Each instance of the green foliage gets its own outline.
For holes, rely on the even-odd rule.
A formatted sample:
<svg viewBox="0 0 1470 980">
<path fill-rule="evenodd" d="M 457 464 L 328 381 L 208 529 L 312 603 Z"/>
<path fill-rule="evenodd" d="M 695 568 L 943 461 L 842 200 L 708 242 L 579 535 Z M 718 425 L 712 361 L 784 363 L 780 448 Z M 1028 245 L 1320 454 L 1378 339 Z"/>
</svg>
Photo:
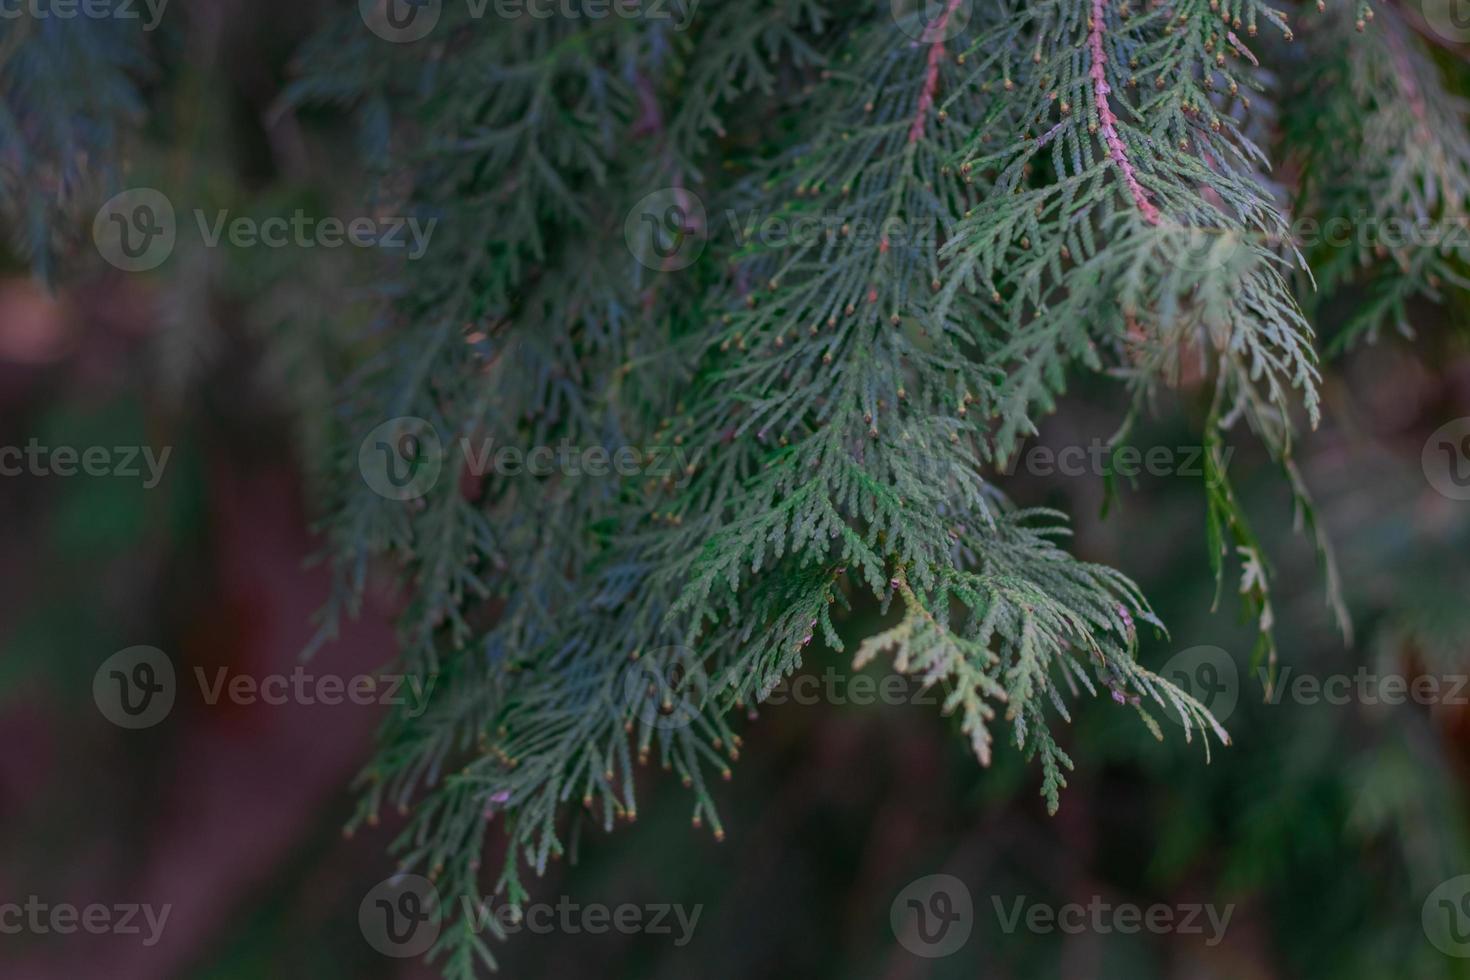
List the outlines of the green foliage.
<svg viewBox="0 0 1470 980">
<path fill-rule="evenodd" d="M 149 69 L 144 37 L 134 26 L 114 19 L 85 17 L 76 19 L 9 17 L 0 22 L 0 178 L 0 214 L 14 247 L 45 278 L 52 274 L 54 252 L 73 249 L 79 236 L 69 221 L 119 182 L 122 151 L 132 128 L 140 123 L 145 112 L 139 82 Z"/>
<path fill-rule="evenodd" d="M 1319 420 L 1318 364 L 1300 287 L 1368 284 L 1376 296 L 1344 338 L 1403 321 L 1408 297 L 1464 283 L 1455 252 L 1300 251 L 1265 149 L 1282 92 L 1307 93 L 1285 125 L 1283 158 L 1301 159 L 1301 211 L 1459 219 L 1470 182 L 1464 115 L 1422 43 L 1397 20 L 1353 41 L 1340 14 L 1321 21 L 1309 56 L 1295 61 L 1285 14 L 1252 0 L 948 2 L 933 20 L 868 2 L 705 0 L 686 25 L 650 17 L 524 16 L 490 26 L 451 3 L 427 40 L 387 44 L 351 10 L 302 50 L 285 105 L 350 107 L 374 186 L 365 207 L 437 221 L 426 259 L 372 270 L 378 315 L 358 326 L 339 391 L 336 440 L 309 443 L 330 498 L 323 534 L 336 585 L 316 642 L 331 641 L 385 564 L 408 586 L 400 626 L 403 669 L 437 678 L 426 712 L 390 716 L 363 782 L 362 822 L 395 805 L 412 816 L 396 847 L 406 867 L 428 871 L 451 906 L 439 949 L 450 975 L 468 977 L 494 956 L 458 900 L 479 897 L 487 827 L 507 842 L 492 893 L 522 903 L 525 874 L 574 849 L 581 830 L 635 817 L 638 765 L 656 762 L 693 790 L 693 821 L 724 835 L 710 783 L 740 754 L 733 716 L 767 698 L 817 640 L 836 650 L 847 611 L 899 602 L 898 621 L 857 644 L 855 669 L 890 651 L 897 671 L 938 687 L 981 763 L 990 763 L 998 713 L 1020 753 L 1040 760 L 1042 794 L 1053 811 L 1072 761 L 1052 723 L 1085 691 L 1135 710 L 1156 737 L 1155 707 L 1206 738 L 1229 739 L 1202 705 L 1141 663 L 1137 622 L 1161 626 L 1129 578 L 1063 551 L 1064 514 L 1014 505 L 992 481 L 1081 372 L 1113 375 L 1126 387 L 1125 418 L 1176 388 L 1203 416 L 1205 539 L 1217 584 L 1237 558 L 1242 605 L 1258 625 L 1258 658 L 1277 664 L 1268 558 L 1228 478 L 1224 439 L 1244 427 L 1269 450 L 1337 582 L 1292 452 L 1296 414 Z M 60 49 L 44 30 L 6 55 L 7 147 L 5 209 L 21 207 L 18 186 L 53 176 L 69 188 L 89 140 L 109 148 L 137 93 L 113 83 L 97 99 L 37 112 L 36 80 L 81 57 L 120 77 L 136 71 L 131 48 Z M 360 477 L 359 448 L 370 431 L 402 417 L 425 420 L 444 472 L 414 500 L 387 499 Z M 613 479 L 487 471 L 474 448 L 563 444 L 678 461 L 674 470 Z M 293 319 L 332 320 L 319 298 L 281 292 L 252 321 L 278 333 Z M 51 215 L 27 208 L 25 250 L 45 263 Z M 322 391 L 323 376 L 274 363 L 280 384 Z"/>
<path fill-rule="evenodd" d="M 1408 334 L 1411 324 L 1410 300 L 1418 296 L 1442 301 L 1446 286 L 1467 287 L 1466 260 L 1470 255 L 1470 133 L 1466 133 L 1469 103 L 1451 91 L 1430 50 L 1403 19 L 1389 15 L 1354 37 L 1354 18 L 1373 18 L 1372 12 L 1334 7 L 1311 34 L 1307 60 L 1286 114 L 1283 139 L 1301 171 L 1297 207 L 1321 229 L 1319 246 L 1313 253 L 1313 270 L 1326 297 L 1347 283 L 1356 286 L 1361 300 L 1331 342 L 1331 350 L 1342 350 L 1363 337 L 1377 337 L 1388 327 Z"/>
</svg>

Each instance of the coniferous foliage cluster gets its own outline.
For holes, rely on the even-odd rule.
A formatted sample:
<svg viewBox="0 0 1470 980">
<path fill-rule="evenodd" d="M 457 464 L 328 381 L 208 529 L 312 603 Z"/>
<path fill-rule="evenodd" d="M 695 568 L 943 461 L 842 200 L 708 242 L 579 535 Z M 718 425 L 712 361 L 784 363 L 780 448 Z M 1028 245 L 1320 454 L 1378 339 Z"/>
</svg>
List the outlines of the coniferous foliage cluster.
<svg viewBox="0 0 1470 980">
<path fill-rule="evenodd" d="M 1335 564 L 1293 453 L 1298 433 L 1321 418 L 1321 357 L 1412 327 L 1416 301 L 1448 302 L 1467 284 L 1460 236 L 1363 236 L 1389 226 L 1457 228 L 1470 204 L 1470 148 L 1459 60 L 1412 11 L 1341 2 L 1281 9 L 1253 0 L 945 0 L 935 3 L 718 0 L 609 17 L 574 2 L 551 16 L 495 16 L 472 4 L 387 2 L 344 11 L 298 52 L 280 112 L 348 112 L 366 172 L 364 207 L 434 221 L 432 247 L 421 261 L 386 260 L 361 275 L 372 315 L 337 323 L 334 405 L 304 435 L 326 499 L 321 537 L 337 583 L 317 640 L 328 643 L 387 567 L 402 585 L 401 667 L 436 681 L 427 711 L 391 716 L 362 782 L 361 823 L 397 807 L 410 816 L 395 853 L 447 898 L 438 954 L 452 977 L 494 965 L 488 926 L 463 913 L 460 897 L 526 900 L 526 875 L 574 849 L 585 830 L 636 818 L 643 767 L 663 769 L 692 790 L 692 822 L 725 837 L 714 788 L 740 756 L 742 721 L 819 646 L 851 653 L 854 670 L 878 659 L 934 688 L 981 765 L 1012 749 L 1035 764 L 1048 810 L 1057 810 L 1073 763 L 1060 734 L 1080 698 L 1101 697 L 1163 739 L 1169 718 L 1188 741 L 1229 745 L 1225 728 L 1189 690 L 1148 666 L 1163 626 L 1128 571 L 1085 562 L 1068 550 L 1068 515 L 1007 495 L 1002 474 L 1079 377 L 1116 382 L 1115 452 L 1160 400 L 1183 401 L 1205 450 L 1198 533 L 1219 593 L 1253 621 L 1268 694 L 1279 663 L 1269 557 L 1230 480 L 1228 444 L 1249 441 L 1266 451 L 1320 560 L 1325 599 L 1346 634 Z M 66 219 L 121 185 L 150 64 L 133 37 L 81 24 L 5 36 L 1 212 L 39 271 L 76 254 Z M 498 473 L 473 446 L 631 449 L 640 471 L 611 479 Z M 383 450 L 410 475 L 389 492 L 369 475 Z M 878 610 L 884 625 L 843 648 L 855 610 Z M 1303 231 L 1342 219 L 1350 244 Z M 98 80 L 82 91 L 51 83 L 84 71 Z"/>
</svg>

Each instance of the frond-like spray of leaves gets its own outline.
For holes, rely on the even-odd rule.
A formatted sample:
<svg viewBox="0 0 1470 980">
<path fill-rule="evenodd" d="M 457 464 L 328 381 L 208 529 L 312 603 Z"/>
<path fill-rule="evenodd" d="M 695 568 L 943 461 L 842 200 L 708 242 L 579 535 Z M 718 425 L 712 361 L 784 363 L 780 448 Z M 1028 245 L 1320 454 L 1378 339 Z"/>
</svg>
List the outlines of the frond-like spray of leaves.
<svg viewBox="0 0 1470 980">
<path fill-rule="evenodd" d="M 11 231 L 14 245 L 44 279 L 52 276 L 54 254 L 76 245 L 71 226 L 119 183 L 121 160 L 129 129 L 141 120 L 144 105 L 136 84 L 149 68 L 143 34 L 134 22 L 104 16 L 71 18 L 20 15 L 0 20 L 0 218 Z"/>
<path fill-rule="evenodd" d="M 1080 562 L 1057 546 L 1058 515 L 1015 510 L 983 476 L 1030 431 L 1076 367 L 1120 369 L 1142 393 L 1207 365 L 1217 397 L 1211 432 L 1243 417 L 1284 457 L 1295 396 L 1316 415 L 1310 335 L 1282 276 L 1296 256 L 1258 243 L 1285 239 L 1237 91 L 1256 85 L 1238 29 L 1187 4 L 1133 11 L 1097 0 L 977 9 L 953 0 L 931 19 L 845 16 L 835 33 L 815 6 L 716 5 L 688 33 L 640 20 L 516 22 L 490 36 L 447 17 L 434 59 L 375 48 L 371 67 L 342 35 L 327 40 L 296 96 L 354 100 L 372 121 L 406 116 L 405 128 L 380 132 L 388 199 L 441 222 L 429 259 L 399 278 L 371 358 L 349 389 L 345 417 L 359 437 L 387 417 L 416 416 L 438 437 L 444 473 L 407 505 L 361 488 L 346 493 L 331 528 L 344 612 L 358 604 L 372 561 L 385 554 L 408 564 L 414 591 L 402 624 L 407 667 L 437 680 L 425 712 L 388 721 L 381 754 L 365 774 L 363 820 L 424 795 L 397 847 L 408 866 L 427 869 L 452 904 L 440 947 L 455 977 L 491 960 L 477 916 L 457 903 L 477 895 L 484 828 L 503 827 L 510 845 L 494 893 L 524 901 L 522 875 L 575 848 L 581 827 L 634 818 L 637 764 L 657 762 L 695 791 L 693 821 L 724 836 L 708 781 L 727 777 L 741 745 L 726 716 L 766 698 L 816 638 L 842 648 L 833 614 L 849 602 L 902 600 L 901 625 L 859 647 L 858 662 L 892 648 L 900 669 L 941 685 L 980 761 L 989 761 L 998 713 L 1023 751 L 1040 757 L 1043 795 L 1054 809 L 1069 761 L 1049 725 L 1073 696 L 1105 688 L 1159 734 L 1146 702 L 1226 739 L 1201 706 L 1138 663 L 1134 623 L 1154 621 L 1138 590 L 1120 574 Z M 678 462 L 671 472 L 622 480 L 514 479 L 476 462 L 475 447 L 556 444 L 637 446 Z M 669 243 L 708 237 L 705 256 L 680 270 L 635 264 L 624 249 L 625 218 L 649 192 L 666 192 L 682 213 Z M 767 154 L 729 136 L 737 129 L 796 133 Z M 1239 539 L 1239 513 L 1226 488 L 1209 513 Z M 1265 596 L 1255 553 L 1246 556 L 1248 594 Z M 1280 22 L 1263 7 L 1229 4 L 1232 13 Z"/>
<path fill-rule="evenodd" d="M 1208 425 L 1228 428 L 1241 418 L 1283 461 L 1289 456 L 1292 426 L 1289 415 L 1298 396 L 1314 425 L 1319 414 L 1312 332 L 1299 309 L 1286 274 L 1302 258 L 1289 243 L 1288 225 L 1261 174 L 1266 156 L 1245 133 L 1258 59 L 1238 31 L 1254 37 L 1258 19 L 1286 32 L 1281 13 L 1256 3 L 1143 5 L 1092 0 L 1021 5 L 972 46 L 974 75 L 946 105 L 988 96 L 998 102 L 997 115 L 1022 121 L 1020 134 L 981 128 L 968 139 L 960 172 L 991 186 L 982 203 L 968 213 L 944 248 L 943 306 L 976 291 L 992 300 L 985 314 L 1001 344 L 996 359 L 1008 369 L 996 399 L 999 453 L 1010 452 L 1062 390 L 1070 363 L 1116 370 L 1129 377 L 1141 396 L 1159 384 L 1178 384 L 1189 375 L 1209 377 L 1217 395 Z M 1210 499 L 1211 520 L 1226 533 L 1211 546 L 1218 554 L 1232 539 L 1245 567 L 1240 589 L 1269 639 L 1269 603 L 1261 555 L 1219 469 Z"/>
<path fill-rule="evenodd" d="M 1385 328 L 1410 332 L 1409 300 L 1417 296 L 1442 301 L 1446 284 L 1465 289 L 1470 245 L 1470 104 L 1447 89 L 1444 76 L 1426 44 L 1393 8 L 1377 19 L 1365 3 L 1356 14 L 1347 6 L 1335 5 L 1311 24 L 1307 57 L 1282 138 L 1298 159 L 1300 171 L 1299 206 L 1317 246 L 1308 252 L 1324 297 L 1351 283 L 1363 296 L 1331 339 L 1329 350 L 1342 350 L 1364 337 L 1377 338 Z"/>
</svg>

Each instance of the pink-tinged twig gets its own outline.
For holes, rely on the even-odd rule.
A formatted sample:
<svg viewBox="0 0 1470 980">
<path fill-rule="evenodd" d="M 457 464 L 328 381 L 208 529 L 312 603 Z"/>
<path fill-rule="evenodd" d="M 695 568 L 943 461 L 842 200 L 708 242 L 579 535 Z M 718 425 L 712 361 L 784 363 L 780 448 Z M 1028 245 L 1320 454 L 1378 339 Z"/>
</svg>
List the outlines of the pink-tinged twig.
<svg viewBox="0 0 1470 980">
<path fill-rule="evenodd" d="M 1226 39 L 1238 53 L 1249 60 L 1253 66 L 1258 67 L 1260 63 L 1257 58 L 1253 53 L 1238 37 L 1233 31 L 1226 33 Z"/>
<path fill-rule="evenodd" d="M 924 38 L 929 45 L 925 77 L 908 137 L 910 143 L 916 142 L 924 136 L 927 113 L 933 103 L 938 85 L 940 63 L 945 54 L 945 33 L 949 19 L 962 0 L 949 0 L 939 17 L 929 25 Z"/>
<path fill-rule="evenodd" d="M 1106 0 L 1093 0 L 1088 35 L 1088 43 L 1092 60 L 1090 71 L 1099 118 L 1099 130 L 1112 160 L 1120 171 L 1125 185 L 1143 217 L 1149 224 L 1158 225 L 1161 215 L 1138 181 L 1126 149 L 1116 130 L 1117 120 L 1111 109 L 1108 96 L 1111 90 L 1106 77 L 1103 35 L 1104 31 Z"/>
</svg>

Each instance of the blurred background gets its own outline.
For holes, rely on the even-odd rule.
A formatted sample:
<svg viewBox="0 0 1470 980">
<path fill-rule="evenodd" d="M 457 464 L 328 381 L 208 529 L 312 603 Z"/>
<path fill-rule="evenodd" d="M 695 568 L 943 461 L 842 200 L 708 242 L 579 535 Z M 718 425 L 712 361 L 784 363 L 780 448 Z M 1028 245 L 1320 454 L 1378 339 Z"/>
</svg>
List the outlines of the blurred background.
<svg viewBox="0 0 1470 980">
<path fill-rule="evenodd" d="M 1006 747 L 984 771 L 933 704 L 891 703 L 855 691 L 766 707 L 749 724 L 732 783 L 717 788 L 728 839 L 688 827 L 689 797 L 674 781 L 650 773 L 637 823 L 583 835 L 577 864 L 554 863 L 531 900 L 605 905 L 667 903 L 700 910 L 689 933 L 523 932 L 495 949 L 506 977 L 1105 978 L 1470 977 L 1470 823 L 1470 501 L 1445 492 L 1435 433 L 1470 414 L 1470 364 L 1459 306 L 1418 310 L 1419 336 L 1383 340 L 1325 365 L 1325 425 L 1303 438 L 1297 456 L 1335 554 L 1354 637 L 1347 644 L 1325 599 L 1327 580 L 1278 470 L 1245 438 L 1229 464 L 1273 567 L 1280 682 L 1269 702 L 1229 578 L 1220 596 L 1208 566 L 1201 478 L 1187 468 L 1110 483 L 1093 471 L 1068 476 L 1025 462 L 999 481 L 1018 502 L 1055 505 L 1074 516 L 1078 554 L 1134 576 L 1171 632 L 1142 627 L 1142 659 L 1195 690 L 1232 733 L 1228 749 L 1185 741 L 1177 727 L 1157 742 L 1130 713 L 1085 697 L 1061 733 L 1076 766 L 1056 817 L 1045 815 L 1037 769 Z M 375 951 L 358 922 L 363 898 L 394 869 L 386 850 L 400 818 L 343 837 L 382 708 L 375 704 L 207 702 L 193 677 L 291 675 L 330 590 L 311 525 L 323 498 L 309 471 L 359 304 L 349 251 L 202 248 L 181 236 L 165 275 L 132 276 L 101 260 L 82 225 L 67 239 L 69 275 L 42 285 L 20 247 L 7 257 L 0 280 L 0 447 L 134 448 L 138 475 L 24 471 L 0 479 L 0 902 L 168 908 L 156 930 L 138 913 L 139 932 L 0 931 L 0 978 L 437 977 L 434 967 Z M 152 39 L 171 51 L 169 74 L 139 84 L 171 137 L 126 162 L 130 184 L 166 183 L 192 208 L 351 215 L 356 194 L 349 120 L 328 110 L 306 118 L 280 106 L 293 52 L 325 4 L 200 3 Z M 99 711 L 93 680 L 108 657 L 141 644 L 164 650 L 185 682 L 166 720 L 128 731 Z M 968 941 L 945 956 L 919 955 L 894 924 L 906 888 L 939 873 L 960 879 L 971 902 Z M 380 569 L 376 603 L 306 665 L 314 676 L 349 678 L 378 670 L 394 656 L 392 569 Z M 1117 385 L 1099 380 L 1078 386 L 1030 447 L 1057 450 L 1110 437 L 1127 407 Z M 1100 905 L 1228 914 L 1222 939 L 1199 913 L 1199 929 L 1134 929 L 1103 912 L 1102 928 L 1027 927 L 1025 909 Z M 1135 446 L 1197 446 L 1202 417 L 1188 391 L 1138 423 Z M 1390 677 L 1436 679 L 1433 697 L 1383 697 Z M 1292 679 L 1356 678 L 1346 699 L 1318 696 Z M 813 646 L 807 673 L 846 676 L 846 657 Z M 876 610 L 847 623 L 853 637 L 873 631 Z M 153 481 L 140 448 L 162 465 Z"/>
</svg>

